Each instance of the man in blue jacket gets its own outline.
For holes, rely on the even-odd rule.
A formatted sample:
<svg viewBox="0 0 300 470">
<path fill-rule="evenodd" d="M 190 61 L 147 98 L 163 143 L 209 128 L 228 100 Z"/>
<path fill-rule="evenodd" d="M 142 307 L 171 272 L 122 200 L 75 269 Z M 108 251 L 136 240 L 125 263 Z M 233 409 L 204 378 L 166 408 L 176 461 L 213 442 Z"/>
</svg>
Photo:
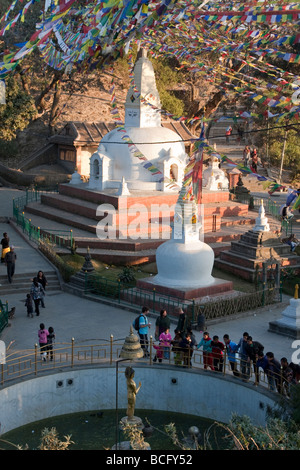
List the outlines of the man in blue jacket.
<svg viewBox="0 0 300 470">
<path fill-rule="evenodd" d="M 147 307 L 143 307 L 139 319 L 139 331 L 138 331 L 140 339 L 140 343 L 142 348 L 144 352 L 144 357 L 149 357 L 148 346 L 148 334 L 151 323 L 149 323 L 147 316 L 148 312 L 149 314 L 149 310 Z"/>
</svg>

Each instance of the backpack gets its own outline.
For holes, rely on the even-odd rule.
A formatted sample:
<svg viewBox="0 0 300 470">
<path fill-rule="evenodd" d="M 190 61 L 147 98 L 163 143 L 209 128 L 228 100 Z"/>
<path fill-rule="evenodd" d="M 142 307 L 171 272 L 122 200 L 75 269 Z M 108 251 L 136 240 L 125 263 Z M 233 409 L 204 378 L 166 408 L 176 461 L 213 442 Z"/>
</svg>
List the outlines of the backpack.
<svg viewBox="0 0 300 470">
<path fill-rule="evenodd" d="M 140 315 L 136 317 L 133 323 L 134 328 L 137 332 L 139 330 L 139 326 L 140 316 L 142 315 L 145 319 L 145 316 L 144 315 L 140 314 Z"/>
</svg>

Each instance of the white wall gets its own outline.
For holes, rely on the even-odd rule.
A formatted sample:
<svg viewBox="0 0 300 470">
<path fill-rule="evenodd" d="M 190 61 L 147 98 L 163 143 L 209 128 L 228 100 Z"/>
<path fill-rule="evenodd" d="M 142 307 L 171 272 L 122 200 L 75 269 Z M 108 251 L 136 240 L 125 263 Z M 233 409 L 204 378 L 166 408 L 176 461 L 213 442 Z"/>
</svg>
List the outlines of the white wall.
<svg viewBox="0 0 300 470">
<path fill-rule="evenodd" d="M 157 365 L 157 367 L 140 367 L 133 365 L 136 383 L 142 381 L 142 386 L 137 396 L 136 408 L 162 410 L 191 414 L 220 421 L 225 423 L 229 421 L 232 412 L 242 415 L 249 415 L 255 425 L 264 425 L 267 405 L 273 406 L 276 395 L 244 383 L 233 377 L 222 378 L 208 371 L 187 371 Z M 115 409 L 116 401 L 116 368 L 110 366 L 80 370 L 77 369 L 24 381 L 0 390 L 0 421 L 2 434 L 25 424 L 49 417 L 69 413 L 99 409 Z M 118 383 L 118 409 L 124 409 L 127 405 L 127 398 L 126 381 L 124 373 L 127 362 L 119 364 Z M 172 382 L 174 378 L 176 383 Z"/>
</svg>

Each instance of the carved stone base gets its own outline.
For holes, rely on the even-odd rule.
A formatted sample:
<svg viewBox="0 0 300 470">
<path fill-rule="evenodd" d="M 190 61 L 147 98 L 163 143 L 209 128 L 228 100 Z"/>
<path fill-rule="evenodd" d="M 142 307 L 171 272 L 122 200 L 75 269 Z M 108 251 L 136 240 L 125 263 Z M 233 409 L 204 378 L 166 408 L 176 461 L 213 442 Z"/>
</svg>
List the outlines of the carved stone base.
<svg viewBox="0 0 300 470">
<path fill-rule="evenodd" d="M 125 426 L 129 424 L 129 425 L 136 426 L 140 429 L 142 430 L 144 427 L 144 425 L 141 418 L 134 416 L 130 419 L 126 416 L 121 419 L 121 425 Z"/>
<path fill-rule="evenodd" d="M 116 445 L 116 444 L 112 446 L 111 450 L 151 450 L 149 443 L 145 442 L 145 448 L 141 449 L 132 449 L 130 441 L 122 441 Z"/>
</svg>

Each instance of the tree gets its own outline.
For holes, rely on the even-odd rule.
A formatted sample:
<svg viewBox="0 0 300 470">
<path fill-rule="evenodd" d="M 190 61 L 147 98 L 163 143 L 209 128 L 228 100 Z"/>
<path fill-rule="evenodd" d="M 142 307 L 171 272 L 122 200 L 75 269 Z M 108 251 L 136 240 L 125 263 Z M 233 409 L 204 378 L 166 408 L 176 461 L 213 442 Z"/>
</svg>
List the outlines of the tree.
<svg viewBox="0 0 300 470">
<path fill-rule="evenodd" d="M 6 92 L 6 104 L 0 105 L 0 119 L 1 123 L 0 130 L 0 139 L 6 141 L 10 141 L 16 137 L 18 131 L 25 129 L 28 125 L 32 118 L 36 116 L 36 111 L 33 100 L 20 86 L 17 80 L 14 76 L 10 76 L 7 81 Z"/>
</svg>

